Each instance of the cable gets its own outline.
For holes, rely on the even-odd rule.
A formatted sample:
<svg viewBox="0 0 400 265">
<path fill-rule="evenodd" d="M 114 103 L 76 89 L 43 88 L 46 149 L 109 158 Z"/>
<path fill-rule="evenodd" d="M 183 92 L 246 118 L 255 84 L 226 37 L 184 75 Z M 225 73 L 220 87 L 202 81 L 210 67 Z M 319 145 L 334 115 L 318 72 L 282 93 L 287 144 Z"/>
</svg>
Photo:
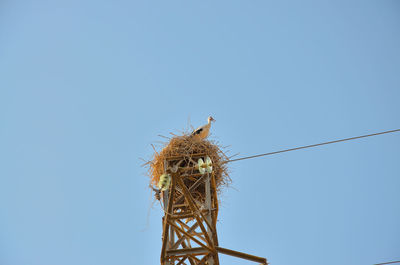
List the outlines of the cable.
<svg viewBox="0 0 400 265">
<path fill-rule="evenodd" d="M 229 160 L 224 163 L 227 163 L 237 161 L 254 158 L 258 157 L 271 155 L 286 152 L 302 149 L 304 149 L 318 146 L 330 144 L 340 142 L 358 139 L 373 136 L 390 133 L 396 132 L 400 131 L 400 129 L 396 129 L 394 130 L 393 130 L 381 132 L 365 135 L 348 138 L 337 140 L 325 142 L 317 144 L 310 145 L 293 148 L 278 151 L 267 153 L 256 155 L 245 157 Z"/>
<path fill-rule="evenodd" d="M 375 265 L 382 265 L 387 264 L 400 263 L 400 261 L 391 261 L 393 262 L 389 262 L 374 264 Z"/>
</svg>

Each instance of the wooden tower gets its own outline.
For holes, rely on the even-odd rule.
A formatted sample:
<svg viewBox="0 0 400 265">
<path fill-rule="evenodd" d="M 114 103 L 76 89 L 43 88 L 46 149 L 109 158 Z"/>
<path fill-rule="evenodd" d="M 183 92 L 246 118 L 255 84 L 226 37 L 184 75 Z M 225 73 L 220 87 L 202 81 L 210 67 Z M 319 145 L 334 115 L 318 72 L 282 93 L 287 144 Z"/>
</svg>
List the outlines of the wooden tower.
<svg viewBox="0 0 400 265">
<path fill-rule="evenodd" d="M 185 264 L 196 265 L 219 265 L 219 253 L 238 257 L 267 265 L 267 259 L 219 247 L 216 226 L 218 211 L 218 202 L 216 184 L 211 168 L 203 165 L 204 170 L 199 160 L 206 161 L 207 158 L 205 154 L 197 154 L 190 157 L 170 157 L 164 160 L 164 172 L 170 179 L 170 185 L 162 191 L 162 198 L 164 210 L 162 242 L 161 257 L 161 265 L 181 265 Z"/>
</svg>

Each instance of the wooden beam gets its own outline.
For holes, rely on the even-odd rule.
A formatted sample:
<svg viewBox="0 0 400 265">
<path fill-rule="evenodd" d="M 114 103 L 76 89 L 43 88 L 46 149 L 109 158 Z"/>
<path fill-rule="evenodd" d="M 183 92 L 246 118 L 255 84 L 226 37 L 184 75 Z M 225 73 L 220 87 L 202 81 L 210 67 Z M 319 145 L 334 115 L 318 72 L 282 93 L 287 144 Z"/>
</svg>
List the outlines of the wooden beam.
<svg viewBox="0 0 400 265">
<path fill-rule="evenodd" d="M 213 207 L 211 214 L 212 220 L 212 224 L 215 231 L 216 231 L 216 226 L 218 215 L 218 204 L 217 189 L 215 179 L 215 175 L 213 174 L 211 174 L 211 188 L 213 192 L 212 200 L 214 209 Z M 219 245 L 217 232 L 213 233 L 213 237 L 214 245 L 217 246 Z M 215 263 L 215 265 L 219 265 L 219 260 L 218 255 L 214 255 Z"/>
<path fill-rule="evenodd" d="M 209 252 L 207 249 L 200 247 L 196 248 L 192 248 L 173 250 L 169 250 L 166 252 L 168 256 L 173 256 L 177 257 L 187 255 L 191 255 L 189 254 L 195 255 L 208 254 Z"/>
<path fill-rule="evenodd" d="M 183 203 L 184 204 L 178 204 L 175 202 L 173 206 L 174 210 L 175 208 L 188 207 L 188 205 Z"/>
<path fill-rule="evenodd" d="M 175 265 L 182 265 L 183 263 L 188 257 L 186 256 L 187 257 L 182 257 L 182 259 Z"/>
<path fill-rule="evenodd" d="M 186 230 L 190 229 L 190 226 L 178 219 L 175 221 L 180 224 L 179 225 L 183 228 L 181 229 L 188 229 Z"/>
<path fill-rule="evenodd" d="M 172 212 L 172 207 L 175 190 L 175 185 L 176 181 L 174 176 L 172 176 L 170 191 L 167 209 L 166 214 L 164 218 L 164 223 L 163 232 L 162 245 L 161 254 L 160 261 L 161 259 L 161 264 L 164 264 L 165 262 L 165 253 L 167 245 L 168 234 L 169 226 L 169 216 Z"/>
<path fill-rule="evenodd" d="M 209 225 L 208 233 L 209 237 L 213 239 L 214 246 L 215 244 L 214 235 L 217 234 L 212 231 L 216 231 L 214 226 L 211 230 L 212 218 L 212 213 L 211 209 L 213 208 L 212 205 L 211 183 L 210 175 L 209 173 L 205 174 L 207 175 L 205 182 L 205 205 L 207 212 L 205 215 L 207 221 L 208 227 Z M 208 265 L 215 265 L 214 261 L 214 257 L 210 258 L 206 258 L 208 259 Z"/>
<path fill-rule="evenodd" d="M 266 265 L 268 264 L 266 258 L 259 257 L 244 253 L 228 249 L 217 246 L 216 245 L 216 250 L 220 253 L 245 259 L 252 261 L 261 263 Z"/>
<path fill-rule="evenodd" d="M 209 254 L 207 255 L 205 255 L 200 261 L 197 265 L 201 265 L 206 264 L 206 262 L 211 255 Z"/>
<path fill-rule="evenodd" d="M 198 262 L 201 260 L 194 255 L 204 255 L 202 254 L 188 254 L 188 255 Z"/>
<path fill-rule="evenodd" d="M 212 239 L 213 235 L 214 227 L 211 227 L 212 219 L 212 213 L 211 208 L 212 210 L 211 200 L 212 202 L 211 198 L 210 175 L 209 173 L 205 174 L 207 175 L 205 182 L 205 194 L 206 196 L 205 201 L 207 213 L 205 216 L 209 228 L 208 233 L 209 231 L 209 235 Z"/>
<path fill-rule="evenodd" d="M 185 213 L 183 214 L 175 214 L 172 216 L 171 217 L 172 220 L 181 219 L 194 218 L 194 214 L 192 213 Z"/>
<path fill-rule="evenodd" d="M 216 227 L 216 222 L 217 222 L 219 206 L 218 204 L 217 189 L 216 184 L 215 177 L 212 173 L 211 180 L 211 188 L 213 189 L 214 195 L 214 206 L 216 209 L 217 210 L 213 213 L 214 223 L 214 227 Z"/>
</svg>

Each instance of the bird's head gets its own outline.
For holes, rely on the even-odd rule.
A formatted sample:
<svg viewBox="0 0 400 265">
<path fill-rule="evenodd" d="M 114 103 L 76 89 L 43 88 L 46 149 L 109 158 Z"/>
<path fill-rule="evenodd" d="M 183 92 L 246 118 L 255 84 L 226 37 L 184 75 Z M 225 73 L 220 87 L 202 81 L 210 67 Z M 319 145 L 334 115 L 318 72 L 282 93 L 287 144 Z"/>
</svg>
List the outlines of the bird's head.
<svg viewBox="0 0 400 265">
<path fill-rule="evenodd" d="M 208 119 L 208 123 L 215 122 L 215 119 L 211 116 L 209 116 Z"/>
</svg>

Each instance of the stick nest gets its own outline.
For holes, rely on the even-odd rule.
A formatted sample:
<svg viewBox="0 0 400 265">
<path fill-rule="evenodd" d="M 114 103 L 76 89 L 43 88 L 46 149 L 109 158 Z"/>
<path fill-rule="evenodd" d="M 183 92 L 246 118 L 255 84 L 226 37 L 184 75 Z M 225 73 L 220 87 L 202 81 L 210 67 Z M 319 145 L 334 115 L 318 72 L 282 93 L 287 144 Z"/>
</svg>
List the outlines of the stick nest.
<svg viewBox="0 0 400 265">
<path fill-rule="evenodd" d="M 184 162 L 180 164 L 180 167 L 187 167 L 193 165 L 193 161 L 197 162 L 197 159 L 190 159 L 194 155 L 198 155 L 203 154 L 210 157 L 212 161 L 212 177 L 215 177 L 215 181 L 217 192 L 220 193 L 222 188 L 227 186 L 231 182 L 226 165 L 226 161 L 229 159 L 222 150 L 222 147 L 217 142 L 205 139 L 201 140 L 194 138 L 189 135 L 185 135 L 181 136 L 175 136 L 168 142 L 164 144 L 164 146 L 160 152 L 155 151 L 153 158 L 149 163 L 149 169 L 148 174 L 151 180 L 151 184 L 156 186 L 158 184 L 160 177 L 165 171 L 165 161 L 174 157 L 183 157 Z M 191 192 L 192 194 L 198 201 L 204 201 L 205 197 L 205 190 L 204 185 L 201 185 Z M 188 172 L 188 176 L 184 178 L 184 182 L 189 188 L 199 177 L 190 176 L 190 173 L 197 173 L 195 172 Z"/>
</svg>

